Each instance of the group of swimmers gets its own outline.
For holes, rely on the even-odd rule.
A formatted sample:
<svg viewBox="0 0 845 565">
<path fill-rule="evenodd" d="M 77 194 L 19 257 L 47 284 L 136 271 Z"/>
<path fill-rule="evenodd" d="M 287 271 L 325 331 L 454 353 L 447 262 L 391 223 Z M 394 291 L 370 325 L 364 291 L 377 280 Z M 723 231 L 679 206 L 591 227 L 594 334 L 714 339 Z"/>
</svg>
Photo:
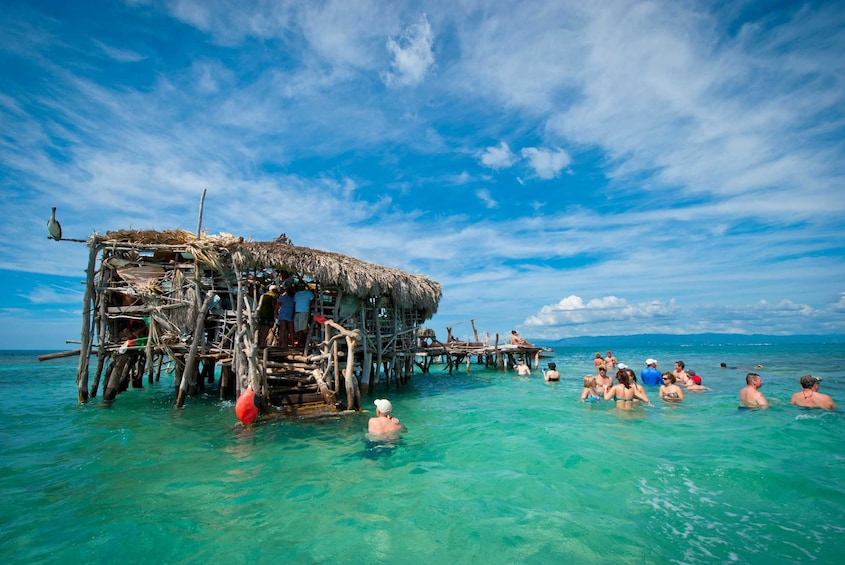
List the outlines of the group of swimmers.
<svg viewBox="0 0 845 565">
<path fill-rule="evenodd" d="M 634 371 L 622 363 L 617 363 L 609 350 L 606 356 L 596 355 L 595 365 L 598 369 L 598 375 L 588 375 L 584 377 L 580 400 L 584 402 L 595 402 L 601 400 L 615 400 L 617 409 L 631 409 L 641 402 L 652 405 L 645 388 L 638 381 Z M 700 392 L 710 389 L 702 384 L 702 378 L 693 370 L 686 371 L 684 360 L 675 361 L 674 371 L 660 373 L 657 369 L 658 361 L 649 358 L 640 376 L 642 383 L 652 385 L 659 385 L 658 395 L 661 400 L 672 403 L 682 402 L 684 398 L 684 391 Z M 838 408 L 830 396 L 818 391 L 821 377 L 805 375 L 800 378 L 802 390 L 792 395 L 790 404 L 811 408 L 834 410 Z M 751 372 L 746 375 L 746 387 L 740 391 L 740 408 L 764 408 L 768 406 L 768 402 L 759 390 L 763 383 L 759 374 Z M 615 385 L 607 374 L 609 366 L 617 368 Z M 554 364 L 550 362 L 549 367 L 553 368 Z"/>
</svg>

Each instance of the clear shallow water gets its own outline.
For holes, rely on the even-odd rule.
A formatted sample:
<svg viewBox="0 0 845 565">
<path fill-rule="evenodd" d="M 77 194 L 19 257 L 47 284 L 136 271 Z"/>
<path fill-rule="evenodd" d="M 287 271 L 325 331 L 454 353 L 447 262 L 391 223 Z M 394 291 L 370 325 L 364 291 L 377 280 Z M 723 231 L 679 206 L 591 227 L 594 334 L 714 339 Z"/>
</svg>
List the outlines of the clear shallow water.
<svg viewBox="0 0 845 565">
<path fill-rule="evenodd" d="M 0 555 L 13 562 L 319 563 L 333 561 L 421 563 L 665 563 L 841 563 L 845 558 L 845 426 L 842 412 L 808 411 L 787 404 L 802 373 L 823 375 L 822 389 L 845 408 L 845 352 L 842 345 L 655 348 L 614 351 L 618 358 L 639 371 L 646 357 L 656 357 L 665 370 L 679 357 L 702 376 L 712 392 L 689 395 L 680 407 L 660 404 L 634 413 L 619 413 L 608 403 L 577 403 L 583 375 L 591 372 L 593 351 L 560 348 L 554 356 L 564 381 L 547 385 L 538 371 L 529 379 L 472 368 L 472 372 L 416 374 L 410 387 L 377 394 L 389 397 L 408 431 L 394 450 L 368 449 L 364 437 L 368 414 L 316 420 L 279 421 L 246 428 L 237 423 L 232 404 L 210 397 L 190 399 L 184 410 L 173 409 L 172 379 L 121 394 L 112 407 L 75 404 L 75 358 L 39 363 L 34 352 L 0 354 L 0 407 L 5 420 L 0 433 Z M 720 361 L 745 368 L 762 362 L 763 391 L 774 405 L 766 411 L 737 411 L 737 395 L 747 370 L 717 369 Z"/>
</svg>

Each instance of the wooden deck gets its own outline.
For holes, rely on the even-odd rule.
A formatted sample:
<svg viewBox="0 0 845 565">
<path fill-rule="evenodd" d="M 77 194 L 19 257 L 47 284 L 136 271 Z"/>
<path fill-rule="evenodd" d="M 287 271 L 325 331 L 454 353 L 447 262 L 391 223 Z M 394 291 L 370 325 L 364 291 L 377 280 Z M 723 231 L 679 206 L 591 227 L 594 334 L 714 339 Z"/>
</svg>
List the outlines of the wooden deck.
<svg viewBox="0 0 845 565">
<path fill-rule="evenodd" d="M 473 363 L 489 368 L 493 367 L 500 371 L 504 371 L 508 367 L 514 367 L 521 358 L 533 369 L 539 368 L 539 360 L 542 352 L 546 351 L 543 347 L 506 344 L 504 345 L 486 344 L 482 342 L 468 342 L 454 341 L 447 344 L 436 341 L 427 347 L 419 347 L 415 355 L 415 363 L 424 373 L 428 373 L 432 364 L 442 364 L 447 366 L 450 374 L 459 367 L 463 365 L 469 374 Z"/>
</svg>

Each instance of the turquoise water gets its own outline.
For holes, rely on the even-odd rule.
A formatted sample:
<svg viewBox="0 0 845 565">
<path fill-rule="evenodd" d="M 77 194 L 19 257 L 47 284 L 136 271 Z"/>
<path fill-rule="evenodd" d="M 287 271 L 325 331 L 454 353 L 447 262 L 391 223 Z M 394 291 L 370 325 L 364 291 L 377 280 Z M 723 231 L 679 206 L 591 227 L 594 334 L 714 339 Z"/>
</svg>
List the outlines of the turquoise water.
<svg viewBox="0 0 845 565">
<path fill-rule="evenodd" d="M 172 378 L 119 395 L 113 406 L 76 405 L 75 358 L 38 363 L 35 352 L 0 352 L 0 405 L 4 419 L 0 439 L 0 556 L 12 562 L 322 563 L 326 562 L 467 563 L 842 563 L 845 559 L 845 425 L 842 412 L 811 411 L 787 405 L 802 373 L 823 375 L 822 389 L 845 408 L 845 353 L 842 344 L 630 349 L 613 353 L 639 371 L 646 357 L 656 357 L 667 370 L 675 359 L 684 359 L 714 390 L 701 394 L 689 393 L 682 406 L 656 405 L 626 414 L 603 402 L 592 405 L 576 402 L 595 350 L 559 349 L 554 356 L 564 381 L 547 385 L 537 371 L 528 379 L 472 367 L 472 372 L 416 374 L 405 389 L 377 392 L 393 401 L 395 413 L 409 429 L 393 450 L 368 450 L 364 438 L 367 414 L 313 420 L 277 421 L 245 428 L 236 421 L 233 404 L 208 397 L 190 399 L 183 410 L 173 409 Z M 746 370 L 717 369 L 721 360 L 734 367 L 762 363 L 763 391 L 773 405 L 766 411 L 739 411 L 736 403 Z"/>
</svg>

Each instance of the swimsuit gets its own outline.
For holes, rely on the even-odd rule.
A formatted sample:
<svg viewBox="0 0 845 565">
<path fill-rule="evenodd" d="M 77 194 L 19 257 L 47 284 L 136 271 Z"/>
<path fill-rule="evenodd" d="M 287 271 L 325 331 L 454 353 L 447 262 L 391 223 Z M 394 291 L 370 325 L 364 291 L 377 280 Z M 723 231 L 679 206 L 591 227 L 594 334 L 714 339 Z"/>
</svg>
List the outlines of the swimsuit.
<svg viewBox="0 0 845 565">
<path fill-rule="evenodd" d="M 583 400 L 586 402 L 596 402 L 600 400 L 599 396 L 594 395 L 592 391 L 590 391 L 589 395 Z"/>
<path fill-rule="evenodd" d="M 669 393 L 665 393 L 664 395 L 664 399 L 669 400 L 680 400 L 679 394 L 675 392 L 671 392 Z"/>
</svg>

